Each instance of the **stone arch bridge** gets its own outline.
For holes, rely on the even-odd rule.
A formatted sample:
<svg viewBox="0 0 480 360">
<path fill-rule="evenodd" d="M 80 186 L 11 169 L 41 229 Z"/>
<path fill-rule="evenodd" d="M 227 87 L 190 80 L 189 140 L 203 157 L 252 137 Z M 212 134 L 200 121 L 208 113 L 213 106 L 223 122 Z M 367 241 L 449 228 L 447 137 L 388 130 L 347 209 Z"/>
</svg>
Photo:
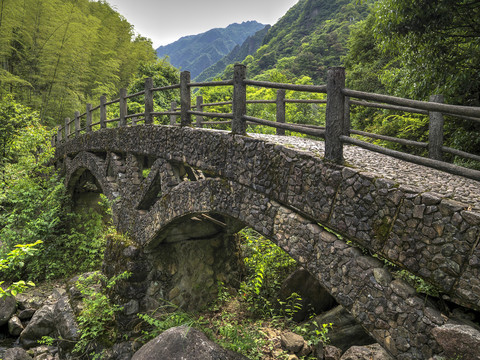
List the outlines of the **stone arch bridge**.
<svg viewBox="0 0 480 360">
<path fill-rule="evenodd" d="M 149 125 L 100 130 L 57 144 L 56 163 L 65 172 L 67 188 L 76 197 L 87 184 L 111 199 L 114 222 L 120 231 L 128 233 L 135 243 L 126 244 L 121 254 L 126 259 L 137 259 L 139 252 L 159 254 L 155 249 L 184 240 L 202 240 L 224 234 L 205 258 L 207 265 L 215 262 L 215 252 L 220 248 L 229 250 L 228 239 L 242 227 L 249 226 L 279 245 L 320 281 L 329 291 L 385 349 L 398 359 L 426 359 L 444 351 L 434 334 L 450 320 L 400 279 L 393 279 L 383 262 L 367 254 L 377 254 L 434 284 L 453 302 L 480 311 L 480 213 L 477 208 L 430 192 L 424 193 L 361 169 L 327 163 L 320 156 L 251 137 L 210 130 Z M 141 282 L 143 276 L 152 276 L 147 261 L 141 258 L 131 266 L 134 281 Z M 179 265 L 171 260 L 171 256 L 201 256 L 194 251 L 187 254 L 163 248 L 163 255 L 171 268 Z M 174 298 L 185 289 L 180 286 L 162 296 Z M 191 272 L 216 271 L 199 264 Z M 143 290 L 146 297 L 156 292 L 151 287 Z M 228 270 L 234 267 L 227 262 L 219 265 Z M 174 276 L 175 268 L 163 275 Z M 333 230 L 342 237 L 337 237 L 325 228 Z M 138 308 L 138 303 L 133 302 L 133 312 Z M 361 251 L 354 243 L 369 251 Z"/>
</svg>

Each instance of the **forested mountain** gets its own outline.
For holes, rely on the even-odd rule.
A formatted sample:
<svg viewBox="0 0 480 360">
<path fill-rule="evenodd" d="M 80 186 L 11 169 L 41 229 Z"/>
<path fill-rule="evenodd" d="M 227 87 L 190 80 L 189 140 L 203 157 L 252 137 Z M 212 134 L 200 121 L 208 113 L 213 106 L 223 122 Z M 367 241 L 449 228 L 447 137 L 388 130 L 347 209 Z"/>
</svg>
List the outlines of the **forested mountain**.
<svg viewBox="0 0 480 360">
<path fill-rule="evenodd" d="M 197 76 L 196 81 L 204 81 L 208 79 L 211 79 L 218 75 L 222 73 L 229 64 L 233 64 L 238 62 L 242 62 L 248 55 L 253 55 L 263 43 L 263 41 L 268 31 L 272 27 L 268 25 L 261 30 L 246 39 L 241 46 L 237 44 L 230 53 L 223 57 L 223 58 L 213 65 L 204 70 L 201 74 Z"/>
<path fill-rule="evenodd" d="M 360 3 L 354 0 L 301 0 L 292 7 L 268 32 L 264 39 L 263 44 L 253 56 L 249 56 L 242 62 L 248 66 L 248 71 L 250 78 L 267 70 L 275 68 L 292 77 L 308 76 L 316 82 L 324 82 L 327 68 L 331 66 L 338 66 L 342 64 L 342 59 L 347 53 L 347 41 L 350 33 L 350 29 L 353 24 L 365 18 L 368 14 L 368 1 Z"/>
<path fill-rule="evenodd" d="M 203 70 L 214 64 L 231 51 L 235 46 L 240 45 L 250 36 L 266 26 L 255 21 L 248 21 L 240 24 L 234 23 L 225 28 L 216 28 L 201 34 L 186 36 L 168 45 L 157 48 L 157 56 L 161 58 L 165 56 L 168 56 L 172 65 L 191 72 L 191 77 L 194 78 L 200 74 Z"/>
<path fill-rule="evenodd" d="M 119 88 L 127 85 L 132 74 L 136 72 L 139 64 L 146 61 L 154 61 L 155 54 L 150 41 L 140 37 L 134 37 L 133 26 L 104 1 L 74 0 L 0 0 L 0 90 L 12 93 L 23 104 L 39 110 L 42 121 L 49 120 L 50 125 L 67 116 L 71 117 L 74 111 L 83 109 L 85 103 L 93 98 L 98 103 L 98 97 L 104 93 L 110 96 L 117 93 Z"/>
</svg>

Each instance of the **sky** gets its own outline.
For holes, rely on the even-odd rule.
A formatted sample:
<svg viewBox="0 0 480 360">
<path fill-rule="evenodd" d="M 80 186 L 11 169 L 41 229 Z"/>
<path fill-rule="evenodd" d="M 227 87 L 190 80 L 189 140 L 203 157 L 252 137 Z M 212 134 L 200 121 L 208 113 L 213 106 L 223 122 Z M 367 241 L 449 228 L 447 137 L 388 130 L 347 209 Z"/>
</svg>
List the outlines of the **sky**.
<svg viewBox="0 0 480 360">
<path fill-rule="evenodd" d="M 261 23 L 272 25 L 300 0 L 106 0 L 115 10 L 125 17 L 130 24 L 134 25 L 136 33 L 151 39 L 155 48 L 171 43 L 186 35 L 195 35 L 209 30 L 213 28 L 222 28 L 234 23 L 240 23 L 244 21 L 255 20 Z"/>
</svg>

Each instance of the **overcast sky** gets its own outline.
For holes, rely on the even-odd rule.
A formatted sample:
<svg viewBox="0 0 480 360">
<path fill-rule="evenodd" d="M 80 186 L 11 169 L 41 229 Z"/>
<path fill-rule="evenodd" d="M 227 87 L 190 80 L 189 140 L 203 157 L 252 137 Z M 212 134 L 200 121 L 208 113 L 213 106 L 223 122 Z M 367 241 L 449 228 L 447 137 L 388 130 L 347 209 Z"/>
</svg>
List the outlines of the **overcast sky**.
<svg viewBox="0 0 480 360">
<path fill-rule="evenodd" d="M 216 27 L 225 27 L 232 23 L 240 23 L 244 21 L 255 20 L 261 23 L 272 25 L 287 12 L 287 10 L 300 0 L 106 0 L 110 5 L 127 19 L 134 26 L 137 33 L 152 40 L 155 48 L 162 45 L 166 45 L 177 40 L 182 36 L 199 34 Z"/>
</svg>

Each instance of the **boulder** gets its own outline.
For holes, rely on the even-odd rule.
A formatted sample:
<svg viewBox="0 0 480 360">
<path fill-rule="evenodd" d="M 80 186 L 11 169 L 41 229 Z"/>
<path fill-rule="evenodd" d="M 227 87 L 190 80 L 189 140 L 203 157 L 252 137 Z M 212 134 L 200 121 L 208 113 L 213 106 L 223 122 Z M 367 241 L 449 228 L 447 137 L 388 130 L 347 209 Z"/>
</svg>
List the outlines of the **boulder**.
<svg viewBox="0 0 480 360">
<path fill-rule="evenodd" d="M 54 311 L 54 319 L 58 336 L 61 340 L 59 341 L 58 345 L 63 351 L 67 351 L 71 350 L 79 339 L 79 329 L 75 319 L 75 316 L 71 307 L 68 301 L 68 297 L 63 295 L 58 301 L 55 306 Z"/>
<path fill-rule="evenodd" d="M 299 335 L 292 332 L 286 331 L 281 334 L 281 344 L 284 349 L 290 352 L 297 353 L 304 347 L 304 343 L 305 341 L 303 337 Z"/>
<path fill-rule="evenodd" d="M 36 310 L 32 308 L 28 308 L 28 309 L 21 310 L 18 314 L 18 318 L 21 320 L 30 320 L 33 316 L 35 314 Z"/>
<path fill-rule="evenodd" d="M 214 360 L 218 359 L 227 360 L 249 360 L 242 355 L 222 348 L 208 339 L 203 333 L 195 329 L 184 326 L 180 326 L 168 330 L 163 333 L 140 348 L 133 356 L 131 360 L 163 360 L 167 359 L 172 360 L 180 360 L 184 359 L 195 360 Z"/>
<path fill-rule="evenodd" d="M 334 346 L 330 345 L 326 345 L 323 352 L 324 354 L 324 360 L 339 360 L 341 356 L 342 352 L 342 350 Z"/>
<path fill-rule="evenodd" d="M 26 351 L 24 349 L 20 348 L 10 348 L 5 351 L 5 352 L 3 356 L 3 360 L 32 360 L 32 357 L 28 355 Z"/>
<path fill-rule="evenodd" d="M 327 335 L 330 340 L 330 344 L 341 349 L 344 352 L 352 346 L 360 346 L 373 344 L 377 342 L 355 321 L 355 319 L 340 305 L 327 312 L 315 317 L 314 320 L 319 325 L 331 323 L 333 324 Z"/>
<path fill-rule="evenodd" d="M 1 298 L 0 299 L 0 326 L 2 326 L 8 323 L 9 319 L 15 314 L 16 310 L 16 298 L 13 296 L 5 296 Z"/>
<path fill-rule="evenodd" d="M 442 326 L 434 328 L 432 332 L 436 340 L 445 351 L 445 355 L 452 358 L 456 358 L 458 356 L 465 360 L 480 360 L 480 331 L 477 330 L 467 325 L 450 324 L 446 324 Z"/>
<path fill-rule="evenodd" d="M 118 343 L 114 345 L 111 349 L 106 350 L 102 355 L 102 360 L 130 360 L 135 352 L 134 349 L 136 348 L 138 351 L 138 346 L 134 346 L 137 344 L 130 342 L 121 342 L 123 343 Z"/>
<path fill-rule="evenodd" d="M 50 346 L 42 345 L 29 350 L 29 353 L 32 353 L 33 355 L 34 360 L 55 360 L 59 359 L 58 352 L 56 347 Z"/>
<path fill-rule="evenodd" d="M 24 328 L 21 321 L 16 315 L 12 316 L 8 322 L 8 326 L 9 334 L 13 336 L 19 336 L 20 334 L 24 329 Z"/>
<path fill-rule="evenodd" d="M 285 302 L 292 293 L 296 293 L 300 295 L 302 299 L 301 302 L 302 308 L 293 315 L 293 321 L 300 322 L 306 319 L 309 309 L 313 309 L 315 313 L 319 314 L 331 309 L 336 303 L 335 299 L 322 287 L 316 278 L 311 275 L 308 271 L 300 268 L 295 271 L 287 277 L 283 283 L 278 295 L 279 299 Z"/>
<path fill-rule="evenodd" d="M 373 360 L 394 360 L 379 344 L 371 344 L 373 345 L 361 346 L 353 346 L 346 351 L 339 360 L 362 360 L 366 359 Z"/>
<path fill-rule="evenodd" d="M 38 340 L 39 340 L 44 336 L 48 336 L 52 334 L 56 329 L 54 314 L 54 305 L 45 305 L 37 311 L 29 323 L 20 335 L 20 344 L 25 348 L 30 348 L 36 345 Z"/>
</svg>

